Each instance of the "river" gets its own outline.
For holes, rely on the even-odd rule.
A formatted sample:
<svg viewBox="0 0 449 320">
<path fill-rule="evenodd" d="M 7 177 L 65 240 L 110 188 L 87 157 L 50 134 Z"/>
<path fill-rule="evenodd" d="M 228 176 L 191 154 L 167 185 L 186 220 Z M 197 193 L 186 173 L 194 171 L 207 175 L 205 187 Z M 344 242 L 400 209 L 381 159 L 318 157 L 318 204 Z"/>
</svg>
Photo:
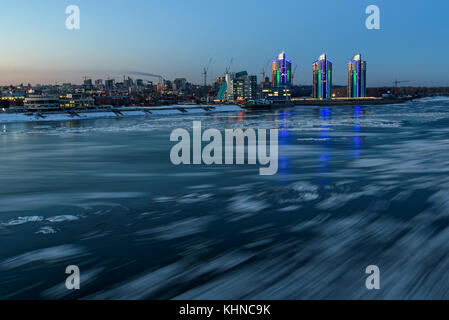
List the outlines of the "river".
<svg viewBox="0 0 449 320">
<path fill-rule="evenodd" d="M 266 112 L 216 112 L 196 114 L 0 124 L 0 299 L 419 299 L 449 299 L 449 293 L 449 193 L 449 98 L 428 98 L 399 105 L 342 107 L 298 107 Z M 279 129 L 279 170 L 275 176 L 259 176 L 259 165 L 173 165 L 170 160 L 170 134 L 175 127 L 191 130 L 193 121 L 201 121 L 203 127 L 220 129 L 249 128 Z M 67 265 L 77 265 L 81 273 L 81 290 L 69 291 L 65 286 Z M 380 270 L 380 290 L 367 290 L 365 268 L 375 264 Z"/>
</svg>

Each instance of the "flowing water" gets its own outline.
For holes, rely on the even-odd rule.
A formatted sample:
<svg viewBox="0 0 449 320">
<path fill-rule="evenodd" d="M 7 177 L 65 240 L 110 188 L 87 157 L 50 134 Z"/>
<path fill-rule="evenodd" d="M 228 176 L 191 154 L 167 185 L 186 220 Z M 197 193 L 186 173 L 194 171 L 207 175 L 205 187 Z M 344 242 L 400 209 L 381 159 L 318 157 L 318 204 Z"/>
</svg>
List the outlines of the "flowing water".
<svg viewBox="0 0 449 320">
<path fill-rule="evenodd" d="M 0 125 L 0 299 L 258 299 L 449 298 L 449 135 L 449 98 L 415 100 L 404 105 L 341 107 L 298 107 L 267 112 L 231 112 L 34 123 L 13 123 Z M 203 129 L 262 128 L 279 128 L 279 170 L 275 176 L 259 176 L 259 165 L 198 165 L 176 166 L 170 162 L 170 134 L 175 127 L 191 131 L 193 121 L 201 121 Z M 65 286 L 67 265 L 78 265 L 81 271 L 81 290 L 69 291 Z M 376 264 L 380 269 L 380 290 L 367 290 L 365 268 Z"/>
</svg>

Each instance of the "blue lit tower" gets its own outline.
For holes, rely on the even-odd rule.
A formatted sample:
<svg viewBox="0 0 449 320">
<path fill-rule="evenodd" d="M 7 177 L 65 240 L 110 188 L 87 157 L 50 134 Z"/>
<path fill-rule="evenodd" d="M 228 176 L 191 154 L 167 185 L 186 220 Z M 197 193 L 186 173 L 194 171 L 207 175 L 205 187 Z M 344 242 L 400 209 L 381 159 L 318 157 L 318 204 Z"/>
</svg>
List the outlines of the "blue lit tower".
<svg viewBox="0 0 449 320">
<path fill-rule="evenodd" d="M 332 61 L 328 60 L 326 55 L 324 54 L 319 57 L 319 59 L 313 63 L 313 98 L 322 99 L 331 99 L 332 95 Z"/>
<path fill-rule="evenodd" d="M 363 61 L 360 54 L 357 54 L 348 64 L 348 89 L 347 93 L 348 97 L 353 98 L 366 97 L 366 71 L 367 67 L 366 61 Z"/>
<path fill-rule="evenodd" d="M 291 65 L 292 65 L 291 61 L 286 59 L 286 55 L 284 51 L 278 55 L 277 59 L 272 61 L 272 87 L 288 86 L 288 88 L 291 84 Z"/>
</svg>

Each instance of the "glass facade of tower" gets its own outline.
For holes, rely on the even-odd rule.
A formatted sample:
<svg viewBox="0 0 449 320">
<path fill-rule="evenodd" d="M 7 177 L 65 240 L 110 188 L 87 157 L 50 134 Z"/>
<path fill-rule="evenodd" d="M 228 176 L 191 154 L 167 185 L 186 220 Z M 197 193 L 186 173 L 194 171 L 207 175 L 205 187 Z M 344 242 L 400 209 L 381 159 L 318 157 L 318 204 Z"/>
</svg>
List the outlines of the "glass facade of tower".
<svg viewBox="0 0 449 320">
<path fill-rule="evenodd" d="M 320 99 L 332 99 L 332 62 L 328 59 L 324 53 L 313 65 L 313 98 Z"/>
<path fill-rule="evenodd" d="M 268 86 L 266 86 L 262 88 L 261 97 L 261 99 L 265 99 L 270 101 L 271 103 L 276 104 L 283 104 L 289 102 L 291 99 L 291 89 L 287 86 L 274 87 Z"/>
<path fill-rule="evenodd" d="M 257 76 L 253 75 L 249 75 L 247 81 L 247 90 L 246 99 L 249 100 L 253 100 L 257 99 L 258 95 L 258 89 Z"/>
<path fill-rule="evenodd" d="M 367 67 L 366 61 L 362 61 L 360 53 L 359 55 L 354 56 L 352 60 L 348 64 L 348 87 L 347 96 L 350 98 L 355 98 L 366 97 L 366 71 Z"/>
<path fill-rule="evenodd" d="M 292 65 L 291 61 L 286 59 L 286 55 L 284 51 L 278 55 L 276 60 L 272 61 L 272 87 L 287 86 L 291 86 L 291 65 Z"/>
<path fill-rule="evenodd" d="M 231 73 L 226 75 L 227 90 L 226 99 L 229 102 L 244 101 L 253 100 L 257 99 L 258 90 L 257 83 L 257 76 L 250 75 L 245 71 L 235 73 Z"/>
</svg>

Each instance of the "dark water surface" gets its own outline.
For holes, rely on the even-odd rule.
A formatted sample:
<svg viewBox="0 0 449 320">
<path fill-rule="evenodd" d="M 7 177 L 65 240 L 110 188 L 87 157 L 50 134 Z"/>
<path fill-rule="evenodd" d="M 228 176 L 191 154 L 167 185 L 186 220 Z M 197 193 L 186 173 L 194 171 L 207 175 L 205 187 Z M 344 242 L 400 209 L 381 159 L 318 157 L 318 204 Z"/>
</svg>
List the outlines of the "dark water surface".
<svg viewBox="0 0 449 320">
<path fill-rule="evenodd" d="M 402 105 L 318 108 L 300 107 L 263 113 L 217 113 L 190 115 L 0 125 L 0 298 L 57 299 L 61 298 L 118 299 L 254 299 L 449 298 L 449 98 L 419 100 Z M 175 127 L 191 130 L 193 121 L 202 121 L 203 128 L 279 128 L 279 173 L 274 176 L 259 176 L 259 166 L 174 166 L 170 161 L 170 133 Z M 81 290 L 74 292 L 65 289 L 65 267 L 77 264 L 81 270 Z M 369 291 L 365 288 L 365 267 L 373 264 L 379 266 L 381 273 L 381 290 Z"/>
</svg>

